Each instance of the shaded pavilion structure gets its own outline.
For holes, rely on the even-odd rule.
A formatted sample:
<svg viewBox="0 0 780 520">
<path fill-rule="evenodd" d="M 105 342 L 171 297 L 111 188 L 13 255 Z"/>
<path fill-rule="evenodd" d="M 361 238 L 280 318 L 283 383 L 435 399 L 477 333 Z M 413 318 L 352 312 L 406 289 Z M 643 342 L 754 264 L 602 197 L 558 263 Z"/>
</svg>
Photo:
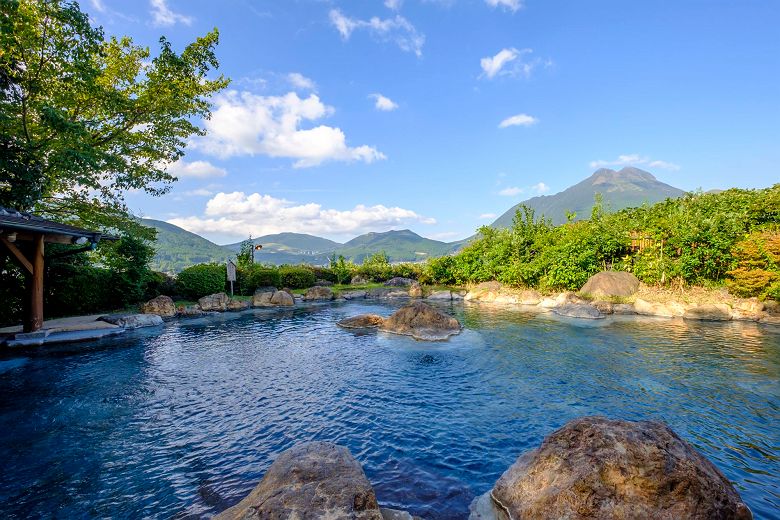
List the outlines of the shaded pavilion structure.
<svg viewBox="0 0 780 520">
<path fill-rule="evenodd" d="M 27 302 L 23 324 L 23 332 L 34 332 L 42 329 L 44 318 L 43 300 L 44 296 L 45 246 L 46 243 L 83 245 L 84 247 L 71 250 L 63 254 L 74 254 L 94 249 L 100 240 L 116 240 L 116 237 L 53 221 L 28 213 L 0 207 L 0 254 L 10 255 L 27 274 Z"/>
</svg>

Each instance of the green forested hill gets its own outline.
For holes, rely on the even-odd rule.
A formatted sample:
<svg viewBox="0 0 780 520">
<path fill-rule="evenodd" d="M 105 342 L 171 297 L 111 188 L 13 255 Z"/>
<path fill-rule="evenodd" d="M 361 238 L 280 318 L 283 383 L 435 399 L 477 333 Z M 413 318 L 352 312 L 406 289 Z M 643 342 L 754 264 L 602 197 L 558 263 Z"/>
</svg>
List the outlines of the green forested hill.
<svg viewBox="0 0 780 520">
<path fill-rule="evenodd" d="M 305 253 L 310 254 L 331 252 L 338 248 L 341 244 L 324 238 L 306 234 L 286 232 L 275 234 L 267 235 L 252 239 L 254 244 L 259 244 L 263 246 L 263 251 L 273 251 L 293 253 Z M 240 250 L 241 242 L 229 244 L 224 247 L 232 251 L 238 252 Z"/>
<path fill-rule="evenodd" d="M 534 197 L 512 207 L 499 217 L 491 226 L 498 228 L 511 227 L 517 207 L 523 204 L 533 209 L 537 217 L 543 216 L 552 220 L 555 225 L 567 222 L 567 212 L 576 213 L 576 220 L 589 218 L 596 193 L 602 194 L 605 208 L 615 211 L 630 207 L 638 207 L 645 203 L 651 204 L 665 200 L 682 196 L 684 191 L 659 181 L 650 173 L 637 168 L 627 167 L 617 171 L 605 168 L 600 169 L 583 181 L 555 195 Z"/>
<path fill-rule="evenodd" d="M 234 255 L 231 251 L 208 240 L 198 235 L 166 222 L 150 219 L 142 219 L 141 224 L 157 229 L 157 240 L 154 245 L 156 253 L 151 266 L 154 270 L 164 272 L 177 272 L 188 266 L 200 263 L 217 261 L 222 262 L 229 256 Z"/>
<path fill-rule="evenodd" d="M 336 253 L 359 263 L 372 254 L 383 251 L 388 255 L 391 261 L 407 261 L 424 260 L 428 258 L 447 254 L 451 252 L 454 247 L 450 244 L 422 237 L 409 230 L 392 230 L 384 233 L 369 233 L 356 237 L 337 249 Z"/>
</svg>

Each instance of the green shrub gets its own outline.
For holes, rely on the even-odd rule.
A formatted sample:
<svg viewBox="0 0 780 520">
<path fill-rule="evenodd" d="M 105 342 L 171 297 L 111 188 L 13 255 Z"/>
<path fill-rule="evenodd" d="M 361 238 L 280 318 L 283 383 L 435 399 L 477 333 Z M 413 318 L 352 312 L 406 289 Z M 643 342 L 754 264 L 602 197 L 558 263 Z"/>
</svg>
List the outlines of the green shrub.
<svg viewBox="0 0 780 520">
<path fill-rule="evenodd" d="M 360 275 L 369 280 L 375 282 L 383 282 L 393 277 L 393 272 L 392 267 L 389 262 L 389 258 L 383 251 L 372 255 L 364 260 L 362 264 L 356 269 L 356 274 Z"/>
<path fill-rule="evenodd" d="M 748 297 L 755 296 L 776 299 L 780 296 L 780 231 L 769 229 L 753 232 L 736 244 L 732 252 L 738 266 L 727 273 L 730 278 L 727 282 L 730 292 L 738 296 Z"/>
<path fill-rule="evenodd" d="M 268 267 L 260 265 L 253 265 L 242 271 L 244 279 L 241 284 L 242 289 L 245 294 L 253 294 L 258 287 L 279 287 L 281 284 L 280 274 L 278 269 L 274 267 Z"/>
<path fill-rule="evenodd" d="M 178 292 L 186 298 L 196 300 L 207 295 L 225 291 L 226 281 L 226 268 L 224 264 L 210 263 L 193 265 L 181 271 L 177 276 L 177 280 Z"/>
<path fill-rule="evenodd" d="M 145 288 L 145 299 L 148 300 L 160 295 L 164 295 L 172 297 L 172 298 L 178 296 L 178 288 L 175 278 L 166 273 L 156 272 L 151 272 Z"/>
<path fill-rule="evenodd" d="M 418 280 L 422 272 L 424 264 L 420 263 L 402 263 L 391 265 L 391 277 L 400 277 Z"/>
<path fill-rule="evenodd" d="M 323 280 L 331 282 L 335 284 L 340 282 L 336 274 L 332 268 L 317 266 L 311 266 L 310 268 L 314 274 L 316 280 Z"/>
<path fill-rule="evenodd" d="M 316 281 L 315 275 L 311 268 L 303 266 L 282 266 L 279 268 L 280 284 L 283 288 L 298 289 L 307 288 L 313 286 Z"/>
</svg>

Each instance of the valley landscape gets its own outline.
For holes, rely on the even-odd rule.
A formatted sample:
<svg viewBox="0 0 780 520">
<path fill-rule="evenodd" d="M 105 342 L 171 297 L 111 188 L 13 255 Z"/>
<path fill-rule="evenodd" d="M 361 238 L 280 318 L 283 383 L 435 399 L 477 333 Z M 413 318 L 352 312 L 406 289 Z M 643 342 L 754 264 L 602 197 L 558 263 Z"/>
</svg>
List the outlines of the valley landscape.
<svg viewBox="0 0 780 520">
<path fill-rule="evenodd" d="M 780 102 L 779 4 L 775 2 L 662 2 L 511 0 L 323 0 L 213 2 L 205 0 L 9 0 L 0 2 L 0 461 L 0 518 L 154 518 L 238 520 L 780 519 Z"/>
</svg>

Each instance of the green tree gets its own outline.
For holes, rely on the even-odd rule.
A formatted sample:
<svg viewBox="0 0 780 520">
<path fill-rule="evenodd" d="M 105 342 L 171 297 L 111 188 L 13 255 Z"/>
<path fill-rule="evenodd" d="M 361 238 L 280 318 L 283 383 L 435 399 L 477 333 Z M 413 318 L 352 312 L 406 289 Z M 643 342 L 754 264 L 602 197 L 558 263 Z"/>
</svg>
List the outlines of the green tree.
<svg viewBox="0 0 780 520">
<path fill-rule="evenodd" d="M 253 263 L 253 255 L 254 245 L 251 234 L 249 238 L 241 242 L 240 246 L 240 250 L 236 257 L 237 263 L 237 267 L 243 270 L 249 269 Z"/>
<path fill-rule="evenodd" d="M 354 269 L 354 265 L 350 262 L 347 262 L 343 255 L 338 255 L 337 258 L 335 253 L 329 258 L 330 267 L 336 277 L 337 283 L 342 284 L 351 278 L 352 273 Z"/>
<path fill-rule="evenodd" d="M 194 121 L 210 116 L 209 97 L 229 84 L 222 75 L 210 80 L 209 73 L 219 65 L 213 50 L 219 41 L 216 29 L 190 44 L 179 55 L 165 38 L 161 38 L 159 53 L 152 58 L 149 49 L 136 45 L 127 37 L 106 39 L 101 28 L 93 27 L 76 2 L 64 0 L 0 0 L 0 168 L 0 204 L 41 213 L 63 220 L 77 220 L 96 227 L 131 228 L 137 233 L 142 227 L 129 217 L 122 194 L 128 190 L 141 190 L 156 196 L 167 192 L 175 179 L 165 168 L 181 157 L 188 137 L 204 133 Z"/>
</svg>

